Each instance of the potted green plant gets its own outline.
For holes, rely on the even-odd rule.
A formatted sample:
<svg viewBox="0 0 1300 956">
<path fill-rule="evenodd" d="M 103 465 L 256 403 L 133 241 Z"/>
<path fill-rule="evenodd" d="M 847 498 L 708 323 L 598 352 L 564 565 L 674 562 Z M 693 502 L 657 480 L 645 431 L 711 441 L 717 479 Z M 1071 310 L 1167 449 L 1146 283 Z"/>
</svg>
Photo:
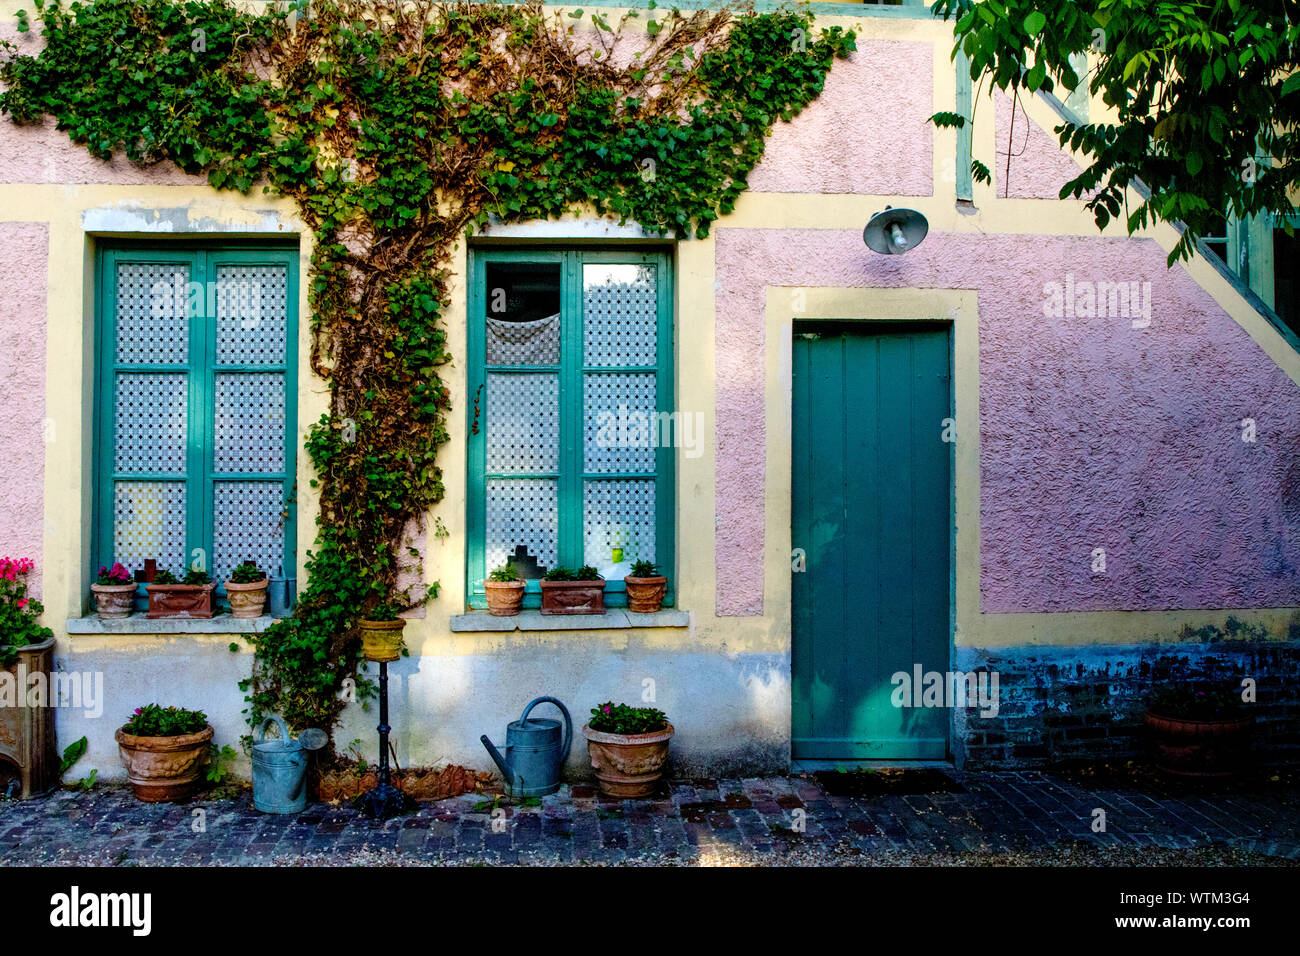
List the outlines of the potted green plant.
<svg viewBox="0 0 1300 956">
<path fill-rule="evenodd" d="M 399 616 L 399 610 L 391 604 L 380 603 L 373 606 L 369 612 L 359 621 L 363 651 L 368 660 L 376 662 L 391 662 L 399 659 L 403 649 L 403 633 L 406 621 Z"/>
<path fill-rule="evenodd" d="M 1249 753 L 1253 716 L 1246 713 L 1238 692 L 1230 688 L 1218 688 L 1192 684 L 1166 687 L 1158 691 L 1149 704 L 1144 719 L 1157 768 L 1166 773 L 1187 777 L 1227 777 L 1237 773 L 1245 766 Z"/>
<path fill-rule="evenodd" d="M 262 617 L 267 600 L 268 576 L 252 561 L 244 561 L 232 570 L 229 579 L 224 583 L 230 604 L 232 617 L 242 619 Z"/>
<path fill-rule="evenodd" d="M 624 580 L 629 611 L 640 613 L 652 613 L 660 610 L 666 591 L 667 577 L 658 574 L 657 566 L 652 562 L 638 559 L 633 565 L 632 573 L 626 576 Z"/>
<path fill-rule="evenodd" d="M 143 802 L 183 801 L 193 794 L 209 754 L 214 732 L 203 712 L 163 706 L 154 703 L 136 709 L 131 717 L 114 735 L 135 796 Z"/>
<path fill-rule="evenodd" d="M 21 798 L 26 799 L 57 784 L 59 765 L 55 749 L 54 702 L 51 698 L 54 640 L 53 631 L 38 622 L 44 608 L 40 602 L 28 596 L 26 577 L 35 568 L 32 559 L 0 558 L 0 676 L 15 695 L 11 699 L 0 695 L 0 748 L 18 767 Z"/>
<path fill-rule="evenodd" d="M 484 588 L 490 614 L 494 616 L 513 616 L 518 614 L 521 608 L 526 585 L 511 561 L 507 560 L 505 563 L 493 569 L 484 581 Z"/>
<path fill-rule="evenodd" d="M 95 598 L 98 617 L 102 619 L 122 619 L 130 616 L 134 609 L 134 604 L 137 588 L 129 571 L 120 563 L 114 563 L 111 568 L 100 566 L 96 581 L 90 586 Z"/>
<path fill-rule="evenodd" d="M 560 566 L 547 572 L 540 584 L 542 598 L 541 611 L 543 615 L 597 614 L 605 612 L 604 597 L 605 581 L 595 569 L 588 565 L 574 571 Z"/>
<path fill-rule="evenodd" d="M 588 743 L 588 753 L 601 791 L 608 796 L 620 798 L 643 797 L 652 794 L 662 775 L 674 729 L 662 711 L 647 707 L 634 707 L 610 701 L 591 709 L 591 717 L 581 730 Z"/>
<path fill-rule="evenodd" d="M 156 572 L 152 581 L 145 586 L 149 601 L 147 617 L 151 619 L 166 618 L 212 618 L 215 612 L 214 605 L 215 585 L 206 571 L 192 570 L 187 571 L 183 580 L 177 578 L 172 572 L 163 569 Z"/>
</svg>

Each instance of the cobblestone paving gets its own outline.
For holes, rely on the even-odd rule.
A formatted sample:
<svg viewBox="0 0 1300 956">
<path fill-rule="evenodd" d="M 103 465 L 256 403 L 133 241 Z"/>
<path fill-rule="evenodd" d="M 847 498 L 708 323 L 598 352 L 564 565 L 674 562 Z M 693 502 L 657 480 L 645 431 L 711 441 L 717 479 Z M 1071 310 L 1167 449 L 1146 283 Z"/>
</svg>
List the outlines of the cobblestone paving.
<svg viewBox="0 0 1300 956">
<path fill-rule="evenodd" d="M 732 851 L 777 864 L 811 851 L 847 852 L 864 861 L 1039 851 L 1077 842 L 1098 847 L 1188 849 L 1211 846 L 1269 855 L 1253 862 L 1300 860 L 1300 805 L 1293 791 L 1280 789 L 1224 794 L 1095 787 L 1041 772 L 946 773 L 956 792 L 837 797 L 811 777 L 671 781 L 658 799 L 611 802 L 587 786 L 567 786 L 533 806 L 512 806 L 503 799 L 494 817 L 492 795 L 467 795 L 421 806 L 415 814 L 376 824 L 346 806 L 313 805 L 300 815 L 266 816 L 252 809 L 250 795 L 178 805 L 141 805 L 122 787 L 102 787 L 94 793 L 61 792 L 27 802 L 0 802 L 0 863 L 31 863 L 225 865 L 346 862 L 366 853 L 400 862 L 574 863 L 703 862 Z M 1106 833 L 1091 832 L 1096 808 L 1106 812 Z"/>
</svg>

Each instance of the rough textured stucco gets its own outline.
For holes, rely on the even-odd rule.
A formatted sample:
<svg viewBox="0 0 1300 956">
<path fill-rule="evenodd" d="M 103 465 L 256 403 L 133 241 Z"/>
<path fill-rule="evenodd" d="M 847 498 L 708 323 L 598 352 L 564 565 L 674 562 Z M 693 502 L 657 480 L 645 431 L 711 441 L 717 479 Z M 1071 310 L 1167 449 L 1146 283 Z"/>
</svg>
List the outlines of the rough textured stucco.
<svg viewBox="0 0 1300 956">
<path fill-rule="evenodd" d="M 717 233 L 717 512 L 718 614 L 735 615 L 761 612 L 764 523 L 764 286 L 773 285 L 975 289 L 980 303 L 982 609 L 988 612 L 1296 606 L 1300 600 L 1300 395 L 1295 385 L 1181 267 L 1167 271 L 1162 250 L 1152 241 L 1073 237 L 987 236 L 933 233 L 907 256 L 883 257 L 869 253 L 856 230 L 722 230 Z M 1069 272 L 1077 279 L 1151 283 L 1151 326 L 1135 330 L 1131 317 L 1044 318 L 1044 285 L 1066 280 Z M 1091 573 L 1092 552 L 1106 549 L 1106 573 Z M 1241 420 L 1257 422 L 1256 442 L 1241 441 Z"/>
<path fill-rule="evenodd" d="M 835 61 L 820 96 L 789 123 L 775 123 L 763 159 L 749 176 L 750 188 L 758 192 L 893 194 L 927 196 L 932 194 L 933 127 L 927 122 L 932 109 L 933 47 L 930 43 L 872 40 L 859 42 L 859 50 L 848 59 Z"/>
<path fill-rule="evenodd" d="M 1022 103 L 1016 103 L 1012 125 L 1012 99 L 998 91 L 995 95 L 996 113 L 995 134 L 996 160 L 992 165 L 993 179 L 998 197 L 1057 199 L 1062 186 L 1077 177 L 1082 170 L 1069 153 L 1063 151 L 1054 135 L 1028 118 Z M 982 99 L 979 107 L 988 110 L 988 99 Z M 1008 176 L 1008 149 L 1011 156 Z M 977 110 L 976 121 L 981 117 Z"/>
<path fill-rule="evenodd" d="M 0 223 L 0 260 L 9 266 L 0 272 L 0 395 L 4 395 L 4 414 L 0 416 L 0 489 L 4 489 L 0 512 L 0 556 L 29 557 L 38 564 L 28 579 L 33 595 L 39 595 L 43 538 L 45 426 L 45 354 L 48 229 L 41 223 Z M 57 440 L 57 429 L 47 437 Z"/>
<path fill-rule="evenodd" d="M 40 124 L 17 126 L 7 116 L 0 119 L 0 183 L 42 184 L 47 183 L 74 184 L 145 185 L 191 184 L 205 182 L 204 178 L 188 176 L 168 161 L 144 169 L 133 166 L 124 156 L 118 155 L 108 162 L 93 158 L 84 146 L 72 142 L 66 131 L 57 130 L 55 121 L 48 117 Z M 20 54 L 35 55 L 42 47 L 42 41 L 34 32 L 18 33 L 13 23 L 0 24 L 0 39 L 14 43 Z"/>
</svg>

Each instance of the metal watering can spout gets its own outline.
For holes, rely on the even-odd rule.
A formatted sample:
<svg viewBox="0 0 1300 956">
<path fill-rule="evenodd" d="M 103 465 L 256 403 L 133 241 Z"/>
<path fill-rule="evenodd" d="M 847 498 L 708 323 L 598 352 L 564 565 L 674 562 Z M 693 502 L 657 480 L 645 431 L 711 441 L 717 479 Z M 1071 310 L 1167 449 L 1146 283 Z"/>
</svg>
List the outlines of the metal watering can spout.
<svg viewBox="0 0 1300 956">
<path fill-rule="evenodd" d="M 481 735 L 480 740 L 500 770 L 508 786 L 513 786 L 514 782 L 514 775 L 511 767 L 507 759 L 497 749 L 486 735 Z M 507 752 L 511 749 L 507 747 Z"/>
<path fill-rule="evenodd" d="M 538 697 L 528 704 L 519 720 L 508 724 L 504 756 L 484 734 L 480 739 L 505 778 L 507 792 L 513 797 L 534 797 L 555 793 L 560 788 L 560 775 L 572 742 L 572 721 L 565 705 L 554 697 Z M 551 703 L 562 713 L 563 721 L 547 718 L 529 718 L 531 711 L 540 703 Z"/>
</svg>

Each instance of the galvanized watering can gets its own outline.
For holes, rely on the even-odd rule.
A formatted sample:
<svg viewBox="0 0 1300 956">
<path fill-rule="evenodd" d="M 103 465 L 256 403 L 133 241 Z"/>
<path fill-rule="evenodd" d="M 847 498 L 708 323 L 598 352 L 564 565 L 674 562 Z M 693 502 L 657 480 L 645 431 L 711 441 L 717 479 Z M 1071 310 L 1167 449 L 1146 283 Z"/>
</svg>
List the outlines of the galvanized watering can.
<svg viewBox="0 0 1300 956">
<path fill-rule="evenodd" d="M 572 740 L 572 723 L 565 705 L 555 697 L 543 696 L 535 699 L 528 704 L 519 720 L 508 724 L 504 757 L 484 734 L 479 738 L 505 777 L 507 793 L 516 797 L 542 796 L 556 792 L 560 785 L 560 773 L 569 752 Z M 535 705 L 544 702 L 553 703 L 564 715 L 562 741 L 560 721 L 549 718 L 528 718 Z"/>
<path fill-rule="evenodd" d="M 305 809 L 307 798 L 305 782 L 309 751 L 320 749 L 329 740 L 325 732 L 314 728 L 304 730 L 296 740 L 291 738 L 284 720 L 279 715 L 271 715 L 254 730 L 252 750 L 252 770 L 254 807 L 261 812 L 279 814 L 300 812 Z M 264 736 L 266 726 L 273 722 L 278 725 L 281 737 L 268 739 Z"/>
</svg>

